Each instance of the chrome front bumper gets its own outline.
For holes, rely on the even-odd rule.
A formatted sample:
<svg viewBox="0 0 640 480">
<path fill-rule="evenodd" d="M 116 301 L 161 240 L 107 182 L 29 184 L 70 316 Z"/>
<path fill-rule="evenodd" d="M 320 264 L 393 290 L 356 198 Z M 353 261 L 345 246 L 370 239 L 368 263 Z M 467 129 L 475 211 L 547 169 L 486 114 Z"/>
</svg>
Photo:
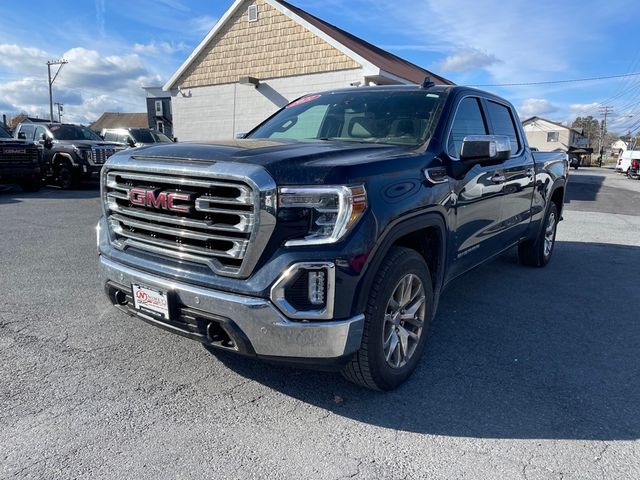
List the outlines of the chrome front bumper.
<svg viewBox="0 0 640 480">
<path fill-rule="evenodd" d="M 140 284 L 171 292 L 174 302 L 181 307 L 191 311 L 199 311 L 234 325 L 249 342 L 249 350 L 244 352 L 266 357 L 278 357 L 294 361 L 298 359 L 302 361 L 338 359 L 354 353 L 359 349 L 363 335 L 364 315 L 359 315 L 347 320 L 314 322 L 292 321 L 288 319 L 267 299 L 232 294 L 177 282 L 136 270 L 108 259 L 100 255 L 100 271 L 104 286 L 116 286 L 126 292 L 131 292 L 131 284 Z M 160 320 L 152 320 L 151 322 L 174 332 L 187 335 L 168 325 L 162 325 Z"/>
</svg>

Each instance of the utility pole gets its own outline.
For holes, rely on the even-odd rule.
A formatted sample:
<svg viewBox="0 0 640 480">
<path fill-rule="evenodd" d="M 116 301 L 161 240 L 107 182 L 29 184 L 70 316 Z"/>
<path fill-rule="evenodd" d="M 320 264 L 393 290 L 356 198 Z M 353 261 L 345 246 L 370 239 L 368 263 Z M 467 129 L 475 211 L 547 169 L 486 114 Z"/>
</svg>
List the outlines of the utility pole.
<svg viewBox="0 0 640 480">
<path fill-rule="evenodd" d="M 61 123 L 61 117 L 63 113 L 63 106 L 64 104 L 57 102 L 55 102 L 56 107 L 57 105 L 58 115 L 58 122 Z"/>
<path fill-rule="evenodd" d="M 602 167 L 603 156 L 604 150 L 604 142 L 605 136 L 607 132 L 607 116 L 613 113 L 613 107 L 609 106 L 604 106 L 599 108 L 599 114 L 605 116 L 601 126 L 601 131 L 599 145 L 599 167 Z"/>
<path fill-rule="evenodd" d="M 48 73 L 49 100 L 50 112 L 50 121 L 54 123 L 53 110 L 53 105 L 52 86 L 63 66 L 69 62 L 64 59 L 59 59 L 61 60 L 47 61 Z M 57 65 L 59 66 L 53 78 L 52 79 L 51 72 L 51 65 Z"/>
</svg>

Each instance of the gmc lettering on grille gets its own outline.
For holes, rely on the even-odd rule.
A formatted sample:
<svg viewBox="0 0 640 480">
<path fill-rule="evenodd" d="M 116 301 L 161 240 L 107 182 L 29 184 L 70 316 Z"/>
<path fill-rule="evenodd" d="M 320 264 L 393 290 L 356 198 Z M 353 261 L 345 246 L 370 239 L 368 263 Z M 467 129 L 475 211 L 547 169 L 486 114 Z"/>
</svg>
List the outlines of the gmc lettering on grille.
<svg viewBox="0 0 640 480">
<path fill-rule="evenodd" d="M 187 205 L 176 205 L 175 201 L 191 201 L 191 196 L 185 193 L 169 192 L 158 192 L 151 190 L 135 188 L 129 191 L 129 201 L 133 205 L 163 210 L 186 213 L 191 212 L 191 207 Z"/>
</svg>

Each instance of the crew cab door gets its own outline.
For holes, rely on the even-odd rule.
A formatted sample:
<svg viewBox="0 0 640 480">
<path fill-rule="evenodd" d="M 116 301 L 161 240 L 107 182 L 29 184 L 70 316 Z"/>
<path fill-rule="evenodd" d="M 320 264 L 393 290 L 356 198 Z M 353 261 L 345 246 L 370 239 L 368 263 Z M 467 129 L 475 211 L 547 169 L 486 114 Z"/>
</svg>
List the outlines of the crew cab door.
<svg viewBox="0 0 640 480">
<path fill-rule="evenodd" d="M 503 165 L 478 162 L 469 168 L 465 167 L 460 157 L 463 140 L 469 136 L 489 134 L 489 126 L 482 107 L 482 101 L 479 97 L 468 96 L 460 99 L 450 125 L 446 148 L 452 173 L 462 170 L 462 174 L 453 174 L 450 180 L 453 202 L 450 224 L 454 227 L 451 238 L 449 265 L 449 270 L 451 277 L 457 276 L 472 268 L 484 260 L 500 251 L 502 243 L 498 236 L 499 225 L 502 217 L 501 209 L 504 180 Z"/>
<path fill-rule="evenodd" d="M 505 180 L 503 187 L 503 199 L 501 207 L 501 221 L 499 227 L 499 233 L 502 239 L 502 247 L 506 248 L 517 242 L 526 234 L 530 221 L 535 179 L 534 161 L 531 153 L 525 146 L 521 131 L 518 127 L 517 116 L 510 105 L 491 99 L 486 99 L 484 103 L 492 134 L 510 137 L 512 152 L 510 159 L 503 164 L 503 169 Z"/>
</svg>

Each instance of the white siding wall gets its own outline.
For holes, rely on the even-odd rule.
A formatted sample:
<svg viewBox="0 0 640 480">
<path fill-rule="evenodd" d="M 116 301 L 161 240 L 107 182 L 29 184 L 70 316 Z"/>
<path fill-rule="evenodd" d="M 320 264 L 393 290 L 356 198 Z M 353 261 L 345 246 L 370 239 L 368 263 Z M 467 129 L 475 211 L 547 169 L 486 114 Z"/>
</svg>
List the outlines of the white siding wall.
<svg viewBox="0 0 640 480">
<path fill-rule="evenodd" d="M 174 135 L 181 141 L 205 141 L 231 139 L 239 132 L 247 132 L 278 109 L 294 99 L 308 93 L 347 87 L 353 82 L 364 82 L 364 74 L 362 69 L 342 71 L 265 80 L 258 89 L 248 85 L 230 84 L 185 89 L 180 93 L 174 91 L 172 100 Z"/>
<path fill-rule="evenodd" d="M 566 152 L 568 150 L 569 142 L 569 131 L 567 128 L 563 128 L 543 120 L 537 120 L 537 121 L 524 125 L 523 126 L 529 147 L 534 147 L 544 152 L 561 150 Z M 548 142 L 548 132 L 558 132 L 558 141 L 552 142 Z"/>
</svg>

